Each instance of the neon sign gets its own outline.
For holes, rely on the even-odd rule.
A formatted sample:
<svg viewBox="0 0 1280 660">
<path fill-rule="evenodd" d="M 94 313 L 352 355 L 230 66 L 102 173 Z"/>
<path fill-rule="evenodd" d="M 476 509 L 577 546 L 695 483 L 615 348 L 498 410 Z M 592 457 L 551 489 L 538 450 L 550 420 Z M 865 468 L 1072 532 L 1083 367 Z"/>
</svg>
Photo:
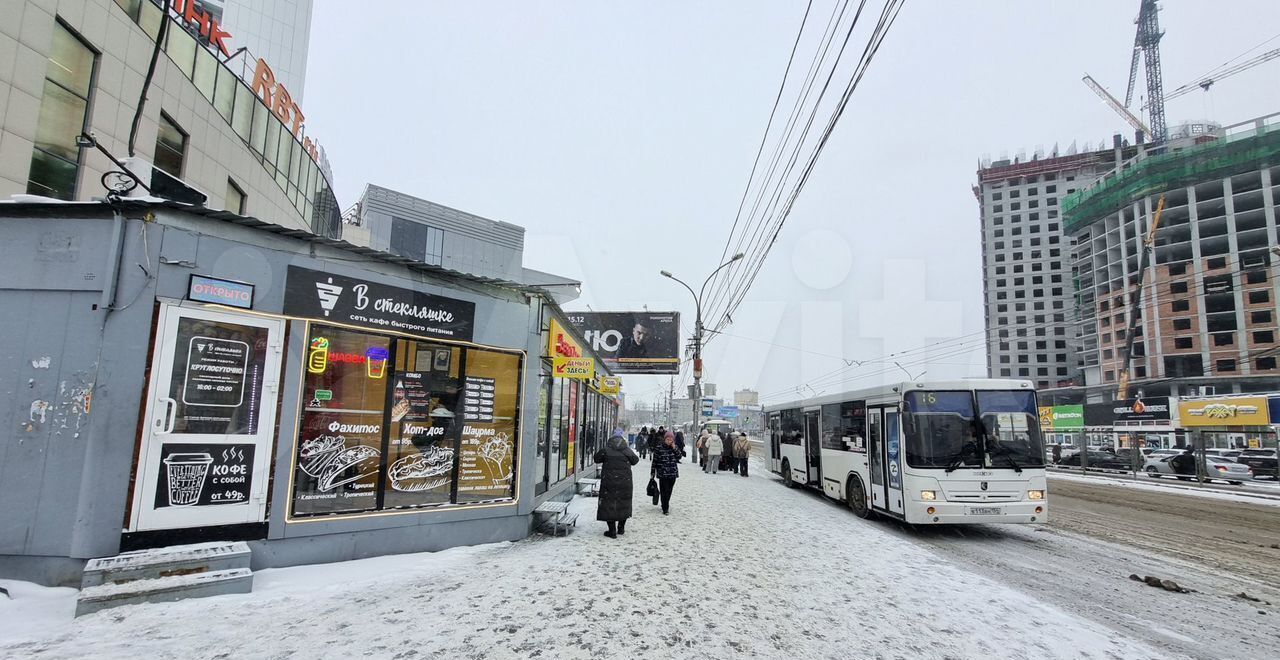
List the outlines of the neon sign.
<svg viewBox="0 0 1280 660">
<path fill-rule="evenodd" d="M 386 365 L 389 358 L 389 352 L 386 348 L 374 346 L 367 349 L 366 354 L 367 360 L 366 365 L 368 377 L 375 379 L 380 379 L 384 377 L 386 373 Z"/>
<path fill-rule="evenodd" d="M 327 368 L 329 356 L 329 349 L 330 343 L 328 339 L 323 337 L 316 337 L 311 340 L 310 349 L 308 356 L 308 372 L 315 374 L 323 374 Z"/>
</svg>

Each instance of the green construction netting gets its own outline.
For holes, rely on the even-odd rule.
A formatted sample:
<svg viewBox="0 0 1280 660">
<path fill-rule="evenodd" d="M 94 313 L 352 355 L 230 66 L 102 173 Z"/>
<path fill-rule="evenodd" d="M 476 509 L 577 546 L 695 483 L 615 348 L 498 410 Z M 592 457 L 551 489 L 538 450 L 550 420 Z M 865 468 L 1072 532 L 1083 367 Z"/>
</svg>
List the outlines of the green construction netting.
<svg viewBox="0 0 1280 660">
<path fill-rule="evenodd" d="M 1280 164 L 1280 129 L 1236 139 L 1227 138 L 1171 153 L 1150 157 L 1121 173 L 1094 186 L 1066 196 L 1061 201 L 1066 233 L 1070 233 L 1099 220 L 1144 197 L 1209 180 L 1222 178 Z"/>
</svg>

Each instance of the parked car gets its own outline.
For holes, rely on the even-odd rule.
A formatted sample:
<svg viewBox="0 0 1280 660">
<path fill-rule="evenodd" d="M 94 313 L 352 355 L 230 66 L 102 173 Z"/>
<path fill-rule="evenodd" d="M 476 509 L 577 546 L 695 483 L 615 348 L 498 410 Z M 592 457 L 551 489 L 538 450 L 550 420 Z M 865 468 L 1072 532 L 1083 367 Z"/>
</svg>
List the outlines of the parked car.
<svg viewBox="0 0 1280 660">
<path fill-rule="evenodd" d="M 1277 467 L 1277 451 L 1273 449 L 1247 449 L 1242 451 L 1240 456 L 1235 460 L 1239 463 L 1249 466 L 1252 470 L 1255 478 L 1266 476 L 1274 478 L 1280 478 Z"/>
<path fill-rule="evenodd" d="M 1168 456 L 1174 456 L 1183 453 L 1182 449 L 1171 449 L 1157 449 L 1152 451 L 1148 454 L 1148 458 L 1158 458 Z"/>
<path fill-rule="evenodd" d="M 1087 455 L 1087 467 L 1093 469 L 1127 470 L 1131 467 L 1128 458 L 1122 458 L 1111 452 L 1088 450 Z M 1074 454 L 1063 458 L 1059 465 L 1070 467 L 1081 467 L 1081 456 L 1079 451 Z"/>
<path fill-rule="evenodd" d="M 1252 479 L 1253 475 L 1251 468 L 1247 465 L 1218 457 L 1206 456 L 1204 460 L 1206 480 L 1222 480 L 1235 485 L 1240 485 L 1246 480 Z M 1150 477 L 1157 478 L 1165 476 L 1174 476 L 1183 480 L 1190 480 L 1196 478 L 1194 472 L 1190 474 L 1179 474 L 1173 462 L 1178 456 L 1150 457 L 1144 466 L 1144 470 Z"/>
<path fill-rule="evenodd" d="M 1206 455 L 1235 460 L 1242 454 L 1242 450 L 1234 449 L 1206 449 L 1205 451 Z"/>
</svg>

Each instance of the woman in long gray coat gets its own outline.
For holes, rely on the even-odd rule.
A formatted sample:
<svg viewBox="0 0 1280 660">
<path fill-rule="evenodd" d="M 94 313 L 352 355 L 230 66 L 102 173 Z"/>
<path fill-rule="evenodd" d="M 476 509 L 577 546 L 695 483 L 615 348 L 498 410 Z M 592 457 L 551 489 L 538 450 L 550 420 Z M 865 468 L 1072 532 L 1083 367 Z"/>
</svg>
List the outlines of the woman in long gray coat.
<svg viewBox="0 0 1280 660">
<path fill-rule="evenodd" d="M 606 522 L 608 527 L 605 537 L 614 538 L 625 533 L 625 522 L 632 514 L 633 487 L 631 466 L 637 465 L 640 459 L 628 446 L 621 429 L 616 429 L 604 448 L 595 453 L 594 462 L 602 465 L 600 477 L 600 488 L 597 515 L 597 520 Z"/>
</svg>

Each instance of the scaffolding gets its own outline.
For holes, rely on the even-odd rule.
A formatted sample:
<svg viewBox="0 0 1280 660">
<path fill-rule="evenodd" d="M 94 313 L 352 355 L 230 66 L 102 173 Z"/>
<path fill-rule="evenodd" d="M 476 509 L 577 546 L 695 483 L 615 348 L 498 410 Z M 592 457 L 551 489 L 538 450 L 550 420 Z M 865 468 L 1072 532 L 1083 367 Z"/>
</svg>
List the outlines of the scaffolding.
<svg viewBox="0 0 1280 660">
<path fill-rule="evenodd" d="M 1159 155 L 1141 155 L 1100 178 L 1095 184 L 1064 197 L 1061 202 L 1065 230 L 1069 235 L 1143 198 L 1178 188 L 1273 166 L 1280 165 L 1280 123 L 1264 121 L 1278 116 L 1272 115 L 1248 124 L 1251 130 L 1229 134 L 1224 138 Z"/>
</svg>

